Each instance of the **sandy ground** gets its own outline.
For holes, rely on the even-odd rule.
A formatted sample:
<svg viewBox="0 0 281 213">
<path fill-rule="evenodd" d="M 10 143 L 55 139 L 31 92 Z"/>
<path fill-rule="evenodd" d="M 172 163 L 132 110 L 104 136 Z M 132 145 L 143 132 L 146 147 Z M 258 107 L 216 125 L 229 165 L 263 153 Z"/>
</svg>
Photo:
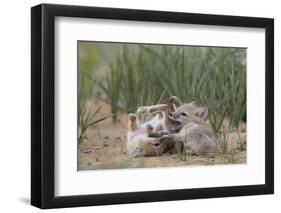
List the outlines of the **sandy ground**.
<svg viewBox="0 0 281 213">
<path fill-rule="evenodd" d="M 238 146 L 239 137 L 236 130 L 230 131 L 228 132 L 229 142 L 228 147 L 233 151 L 233 155 L 216 154 L 215 158 L 210 158 L 203 156 L 190 156 L 184 161 L 177 159 L 176 155 L 172 151 L 165 153 L 160 156 L 155 157 L 133 158 L 129 158 L 126 151 L 127 121 L 127 114 L 123 113 L 118 115 L 115 123 L 112 122 L 112 118 L 109 118 L 101 122 L 96 126 L 92 126 L 87 130 L 85 138 L 82 143 L 78 145 L 78 166 L 79 170 L 106 169 L 137 168 L 160 167 L 194 165 L 204 165 L 227 164 L 236 163 L 234 164 L 246 163 L 246 151 L 239 151 Z M 102 107 L 96 118 L 97 119 L 111 114 L 110 105 L 102 101 L 98 101 L 91 105 L 93 111 L 102 105 Z M 238 129 L 242 137 L 246 136 L 246 124 L 241 122 Z M 223 124 L 227 126 L 227 121 Z"/>
</svg>

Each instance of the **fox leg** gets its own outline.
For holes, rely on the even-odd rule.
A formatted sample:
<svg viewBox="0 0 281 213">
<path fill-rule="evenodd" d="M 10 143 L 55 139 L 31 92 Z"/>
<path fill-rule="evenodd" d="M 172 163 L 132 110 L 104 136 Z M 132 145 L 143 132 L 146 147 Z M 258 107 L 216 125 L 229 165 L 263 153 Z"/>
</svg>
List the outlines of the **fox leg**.
<svg viewBox="0 0 281 213">
<path fill-rule="evenodd" d="M 156 132 L 151 124 L 147 124 L 146 127 L 145 131 L 147 136 L 150 137 L 157 138 L 161 137 L 165 135 L 167 135 L 170 133 L 166 130 L 156 131 L 158 132 Z"/>
<path fill-rule="evenodd" d="M 142 106 L 138 108 L 137 113 L 138 114 L 142 114 L 149 113 L 149 114 L 153 113 L 158 114 L 163 111 L 169 109 L 168 105 L 166 104 L 157 104 L 159 105 L 146 106 Z"/>
<path fill-rule="evenodd" d="M 137 130 L 137 118 L 136 114 L 132 113 L 131 112 L 128 116 L 128 131 L 134 132 L 133 131 Z"/>
<path fill-rule="evenodd" d="M 175 134 L 170 134 L 171 137 L 173 141 L 177 141 L 175 142 L 181 141 L 185 141 L 185 135 L 183 135 L 179 133 L 173 133 Z"/>
<path fill-rule="evenodd" d="M 145 114 L 150 114 L 150 111 L 149 113 L 150 106 L 142 106 L 138 108 L 136 113 L 138 116 L 140 124 L 141 123 L 143 123 L 145 119 Z M 154 117 L 161 119 L 162 117 L 162 113 L 160 112 L 156 112 L 153 114 L 157 115 Z"/>
<path fill-rule="evenodd" d="M 170 111 L 169 106 L 166 104 L 158 104 L 160 105 L 155 105 L 150 107 L 148 110 L 150 113 L 160 112 L 162 116 L 161 115 L 162 121 L 163 130 L 169 130 L 171 125 L 172 120 L 171 119 L 169 115 Z M 164 131 L 163 133 L 165 134 Z"/>
<path fill-rule="evenodd" d="M 138 108 L 136 114 L 140 115 L 147 114 L 155 114 L 159 119 L 163 118 L 163 113 L 161 112 L 165 111 L 169 111 L 169 106 L 166 104 L 161 104 L 157 105 L 147 106 L 142 106 Z"/>
<path fill-rule="evenodd" d="M 144 106 L 140 107 L 137 111 L 138 114 L 142 114 L 146 113 L 157 114 L 159 119 L 160 117 L 163 120 L 162 125 L 162 129 L 167 130 L 169 129 L 172 121 L 170 117 L 169 116 L 169 106 L 166 104 L 157 104 L 159 105 L 148 106 Z"/>
<path fill-rule="evenodd" d="M 180 100 L 175 96 L 173 96 L 169 98 L 169 103 L 171 103 L 174 109 L 175 112 L 182 104 Z"/>
<path fill-rule="evenodd" d="M 153 126 L 149 124 L 147 124 L 145 128 L 145 131 L 148 136 L 150 136 L 153 132 Z"/>
</svg>

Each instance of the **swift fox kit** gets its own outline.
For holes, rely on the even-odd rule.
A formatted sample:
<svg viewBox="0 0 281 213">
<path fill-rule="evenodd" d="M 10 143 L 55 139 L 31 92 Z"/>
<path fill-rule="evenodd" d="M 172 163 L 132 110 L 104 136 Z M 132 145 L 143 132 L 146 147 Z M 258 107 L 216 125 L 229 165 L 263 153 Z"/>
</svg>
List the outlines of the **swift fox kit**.
<svg viewBox="0 0 281 213">
<path fill-rule="evenodd" d="M 174 96 L 169 99 L 170 105 L 171 103 L 175 111 L 171 111 L 168 105 L 162 104 L 151 106 L 145 106 L 141 107 L 137 110 L 137 114 L 140 116 L 147 113 L 156 115 L 151 120 L 145 123 L 141 124 L 136 114 L 129 114 L 128 125 L 128 135 L 127 148 L 129 156 L 133 157 L 146 156 L 156 156 L 174 147 L 175 143 L 183 143 L 187 151 L 196 154 L 206 154 L 215 151 L 216 145 L 215 137 L 210 127 L 204 121 L 207 114 L 207 108 L 203 107 L 198 107 L 194 102 L 186 104 L 183 104 Z"/>
<path fill-rule="evenodd" d="M 171 124 L 170 119 L 168 115 L 169 111 L 169 105 L 161 104 L 157 105 L 148 107 L 140 107 L 137 111 L 138 116 L 132 113 L 128 115 L 128 126 L 127 145 L 127 149 L 129 156 L 133 157 L 150 156 L 155 156 L 159 155 L 168 149 L 173 148 L 173 143 L 170 138 L 168 130 Z M 141 123 L 139 117 L 147 113 L 156 114 L 149 122 Z"/>
<path fill-rule="evenodd" d="M 175 111 L 170 114 L 171 118 L 178 121 L 172 128 L 176 133 L 169 134 L 174 142 L 182 142 L 187 152 L 198 155 L 211 153 L 216 151 L 217 144 L 216 143 L 216 139 L 211 127 L 205 121 L 208 111 L 207 107 L 198 107 L 194 102 L 186 104 L 183 104 L 174 96 L 169 99 L 172 103 Z"/>
</svg>

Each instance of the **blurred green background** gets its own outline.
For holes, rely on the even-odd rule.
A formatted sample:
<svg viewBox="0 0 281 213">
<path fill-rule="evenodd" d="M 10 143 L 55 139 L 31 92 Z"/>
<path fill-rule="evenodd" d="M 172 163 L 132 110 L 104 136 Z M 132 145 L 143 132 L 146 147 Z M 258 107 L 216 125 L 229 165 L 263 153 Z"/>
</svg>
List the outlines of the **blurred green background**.
<svg viewBox="0 0 281 213">
<path fill-rule="evenodd" d="M 99 99 L 106 100 L 111 106 L 112 115 L 121 112 L 134 112 L 139 106 L 146 105 L 152 105 L 165 102 L 169 97 L 174 95 L 180 98 L 184 102 L 196 101 L 197 105 L 207 106 L 209 110 L 208 118 L 215 132 L 220 130 L 222 123 L 226 117 L 229 121 L 231 127 L 237 127 L 240 120 L 246 115 L 246 49 L 242 48 L 223 48 L 205 47 L 162 45 L 130 44 L 93 42 L 79 41 L 78 44 L 79 71 L 79 110 L 80 121 L 87 100 L 94 99 Z"/>
</svg>

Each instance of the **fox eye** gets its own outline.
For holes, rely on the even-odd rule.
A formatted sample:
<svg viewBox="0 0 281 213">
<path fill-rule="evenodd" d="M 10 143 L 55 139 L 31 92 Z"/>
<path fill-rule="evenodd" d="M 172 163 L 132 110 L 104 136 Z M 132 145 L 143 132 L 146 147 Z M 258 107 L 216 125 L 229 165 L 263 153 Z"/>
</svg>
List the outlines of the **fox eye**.
<svg viewBox="0 0 281 213">
<path fill-rule="evenodd" d="M 180 114 L 183 116 L 187 116 L 187 114 L 183 112 Z"/>
</svg>

